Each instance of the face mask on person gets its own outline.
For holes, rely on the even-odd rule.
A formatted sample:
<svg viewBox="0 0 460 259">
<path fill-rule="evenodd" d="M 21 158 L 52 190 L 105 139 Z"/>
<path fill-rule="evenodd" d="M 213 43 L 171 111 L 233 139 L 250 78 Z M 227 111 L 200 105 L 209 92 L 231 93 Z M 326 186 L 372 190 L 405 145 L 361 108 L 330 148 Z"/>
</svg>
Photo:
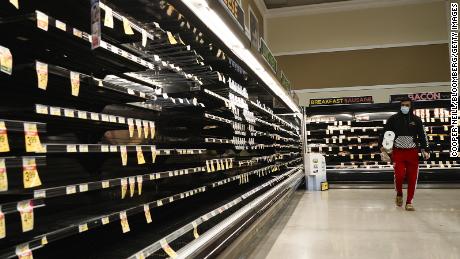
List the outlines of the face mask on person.
<svg viewBox="0 0 460 259">
<path fill-rule="evenodd" d="M 404 114 L 408 114 L 410 110 L 410 107 L 405 106 L 401 106 L 401 112 Z"/>
</svg>

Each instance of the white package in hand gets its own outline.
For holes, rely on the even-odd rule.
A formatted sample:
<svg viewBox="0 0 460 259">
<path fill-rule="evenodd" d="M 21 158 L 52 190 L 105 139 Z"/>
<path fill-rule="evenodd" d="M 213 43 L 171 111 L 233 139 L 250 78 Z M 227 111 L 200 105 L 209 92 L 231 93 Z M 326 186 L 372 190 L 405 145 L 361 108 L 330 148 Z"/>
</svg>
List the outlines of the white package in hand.
<svg viewBox="0 0 460 259">
<path fill-rule="evenodd" d="M 392 150 L 394 142 L 392 141 L 394 140 L 387 139 L 385 138 L 382 143 L 382 146 L 387 150 Z"/>
<path fill-rule="evenodd" d="M 386 131 L 384 134 L 384 139 L 388 139 L 392 141 L 395 139 L 395 133 L 392 131 Z"/>
</svg>

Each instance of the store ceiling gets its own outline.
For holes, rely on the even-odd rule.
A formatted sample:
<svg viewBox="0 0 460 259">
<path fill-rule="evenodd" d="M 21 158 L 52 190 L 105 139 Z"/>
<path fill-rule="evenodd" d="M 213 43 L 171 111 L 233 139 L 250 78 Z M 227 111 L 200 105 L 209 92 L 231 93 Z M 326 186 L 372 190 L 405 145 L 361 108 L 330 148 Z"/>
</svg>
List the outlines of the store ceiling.
<svg viewBox="0 0 460 259">
<path fill-rule="evenodd" d="M 268 9 L 280 8 L 287 7 L 292 7 L 296 6 L 309 5 L 327 3 L 336 2 L 351 1 L 349 0 L 264 0 L 265 3 Z"/>
</svg>

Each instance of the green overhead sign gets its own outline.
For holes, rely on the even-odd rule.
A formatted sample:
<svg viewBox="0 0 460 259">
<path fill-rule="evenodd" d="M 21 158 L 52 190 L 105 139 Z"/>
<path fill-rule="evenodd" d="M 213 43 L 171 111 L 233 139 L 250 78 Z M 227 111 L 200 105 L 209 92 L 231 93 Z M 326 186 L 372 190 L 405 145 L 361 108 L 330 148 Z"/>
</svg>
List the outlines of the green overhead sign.
<svg viewBox="0 0 460 259">
<path fill-rule="evenodd" d="M 266 43 L 263 39 L 264 38 L 260 38 L 260 48 L 259 50 L 261 54 L 265 60 L 269 65 L 272 69 L 275 74 L 277 73 L 278 66 L 276 58 L 274 56 L 268 47 Z"/>
</svg>

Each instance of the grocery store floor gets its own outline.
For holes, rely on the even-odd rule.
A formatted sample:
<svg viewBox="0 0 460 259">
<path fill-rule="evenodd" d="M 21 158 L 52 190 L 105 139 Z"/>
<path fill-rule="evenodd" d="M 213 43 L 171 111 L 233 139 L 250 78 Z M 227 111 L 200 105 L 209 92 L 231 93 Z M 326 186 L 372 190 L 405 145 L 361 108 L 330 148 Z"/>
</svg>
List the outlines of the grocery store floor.
<svg viewBox="0 0 460 259">
<path fill-rule="evenodd" d="M 394 191 L 390 189 L 338 189 L 325 192 L 315 192 L 297 191 L 288 206 L 263 238 L 247 257 L 253 259 L 271 258 L 275 259 L 284 258 L 294 259 L 303 258 L 325 259 L 350 258 L 356 259 L 363 258 L 415 258 L 419 259 L 426 258 L 452 259 L 460 258 L 460 189 L 423 189 L 417 190 L 414 202 L 417 212 L 408 212 L 394 206 L 393 200 Z"/>
</svg>

